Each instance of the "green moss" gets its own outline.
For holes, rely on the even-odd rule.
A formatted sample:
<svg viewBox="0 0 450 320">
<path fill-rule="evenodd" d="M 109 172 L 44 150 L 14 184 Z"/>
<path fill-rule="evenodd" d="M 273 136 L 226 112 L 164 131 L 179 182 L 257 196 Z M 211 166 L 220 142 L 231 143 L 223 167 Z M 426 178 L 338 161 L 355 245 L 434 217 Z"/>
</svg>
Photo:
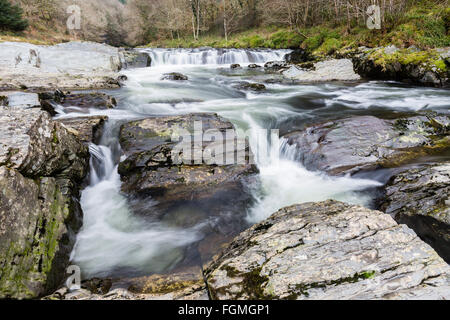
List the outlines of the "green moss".
<svg viewBox="0 0 450 320">
<path fill-rule="evenodd" d="M 275 299 L 276 297 L 270 293 L 266 293 L 264 288 L 269 279 L 267 276 L 261 276 L 262 266 L 256 268 L 246 273 L 239 272 L 238 270 L 228 265 L 224 265 L 219 269 L 227 271 L 227 277 L 235 278 L 242 277 L 242 291 L 235 295 L 237 299 L 241 298 L 245 295 L 247 299 L 256 300 L 266 300 Z M 213 299 L 217 299 L 219 295 L 226 295 L 228 291 L 233 284 L 227 286 L 219 288 L 214 290 L 209 286 L 210 295 Z"/>
<path fill-rule="evenodd" d="M 379 50 L 374 50 L 369 54 L 369 58 L 374 61 L 375 64 L 380 66 L 385 69 L 388 64 L 400 63 L 402 65 L 413 65 L 420 66 L 428 70 L 434 70 L 439 73 L 443 73 L 447 71 L 447 67 L 444 61 L 440 57 L 437 51 L 432 49 L 428 50 L 414 51 L 407 49 L 402 49 L 390 54 L 385 53 L 385 49 L 377 49 Z"/>
<path fill-rule="evenodd" d="M 264 292 L 264 285 L 268 282 L 269 278 L 266 276 L 261 276 L 260 274 L 263 267 L 258 267 L 247 273 L 242 275 L 243 279 L 242 286 L 243 284 L 243 291 L 248 295 L 250 299 L 263 300 L 269 300 L 275 297 L 268 295 Z"/>
<path fill-rule="evenodd" d="M 360 273 L 356 273 L 352 276 L 347 277 L 334 280 L 318 282 L 309 283 L 305 284 L 296 284 L 290 294 L 287 298 L 290 299 L 296 299 L 300 295 L 307 297 L 309 297 L 309 292 L 308 290 L 312 289 L 321 288 L 325 288 L 328 286 L 335 286 L 348 283 L 355 283 L 361 280 L 371 279 L 375 276 L 376 272 L 372 270 L 368 271 L 364 271 Z"/>
</svg>

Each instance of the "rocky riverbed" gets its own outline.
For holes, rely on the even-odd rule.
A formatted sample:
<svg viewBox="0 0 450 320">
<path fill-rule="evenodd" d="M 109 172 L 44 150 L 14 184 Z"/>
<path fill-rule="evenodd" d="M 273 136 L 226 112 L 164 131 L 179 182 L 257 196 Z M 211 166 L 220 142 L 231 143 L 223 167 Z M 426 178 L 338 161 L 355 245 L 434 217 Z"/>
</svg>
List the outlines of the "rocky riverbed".
<svg viewBox="0 0 450 320">
<path fill-rule="evenodd" d="M 309 56 L 293 52 L 287 61 L 273 60 L 286 52 L 199 51 L 187 52 L 118 49 L 98 44 L 77 42 L 48 47 L 13 43 L 0 43 L 0 189 L 0 298 L 89 299 L 450 299 L 449 234 L 449 175 L 450 127 L 448 93 L 445 89 L 430 89 L 366 82 L 357 74 L 359 65 L 347 57 L 308 64 Z M 280 140 L 271 140 L 265 154 L 260 152 L 257 134 L 236 138 L 225 135 L 228 130 L 250 129 L 280 129 Z M 64 282 L 68 265 L 80 265 L 83 279 L 80 289 L 70 290 Z M 215 159 L 241 159 L 232 163 L 193 160 L 190 156 L 207 152 L 221 143 L 225 148 L 214 148 Z M 192 138 L 184 143 L 193 154 L 178 151 L 181 132 Z M 407 98 L 413 95 L 413 102 L 419 104 L 422 96 L 427 94 L 426 105 L 412 108 Z M 363 92 L 367 93 L 367 102 L 358 101 Z M 390 98 L 384 102 L 374 92 Z M 217 141 L 212 132 L 226 138 Z M 174 53 L 183 56 L 183 60 L 174 59 Z M 73 88 L 96 89 L 76 92 Z M 121 86 L 119 90 L 98 90 Z M 147 68 L 152 60 L 157 64 Z M 200 131 L 193 130 L 201 123 Z"/>
</svg>

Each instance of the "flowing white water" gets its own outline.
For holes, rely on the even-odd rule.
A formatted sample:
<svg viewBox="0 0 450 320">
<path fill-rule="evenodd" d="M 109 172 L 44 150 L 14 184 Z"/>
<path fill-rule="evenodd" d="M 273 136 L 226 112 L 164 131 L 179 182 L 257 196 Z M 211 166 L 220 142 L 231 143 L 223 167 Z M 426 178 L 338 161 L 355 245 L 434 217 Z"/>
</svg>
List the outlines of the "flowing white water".
<svg viewBox="0 0 450 320">
<path fill-rule="evenodd" d="M 200 225 L 189 228 L 177 229 L 159 221 L 150 221 L 131 212 L 128 201 L 120 192 L 120 180 L 117 170 L 117 158 L 121 155 L 117 140 L 120 122 L 153 115 L 182 114 L 194 112 L 215 112 L 232 121 L 237 128 L 244 130 L 252 129 L 250 136 L 251 148 L 257 149 L 257 129 L 279 129 L 284 132 L 300 128 L 306 123 L 313 121 L 319 122 L 330 117 L 413 110 L 426 108 L 444 111 L 449 109 L 449 92 L 423 88 L 409 88 L 381 82 L 354 84 L 333 83 L 306 85 L 266 84 L 267 92 L 259 94 L 238 91 L 234 86 L 237 81 L 262 82 L 276 75 L 265 74 L 262 70 L 230 70 L 229 63 L 249 64 L 254 62 L 261 64 L 271 60 L 282 60 L 285 51 L 257 51 L 198 49 L 193 50 L 175 49 L 145 49 L 153 58 L 153 67 L 127 71 L 128 80 L 125 88 L 113 93 L 119 100 L 119 108 L 112 110 L 88 110 L 89 114 L 107 114 L 110 120 L 100 146 L 91 146 L 91 182 L 82 195 L 82 205 L 84 213 L 84 225 L 79 234 L 72 256 L 73 261 L 80 266 L 85 277 L 136 274 L 168 271 L 183 259 L 183 248 L 194 243 L 202 237 Z M 330 177 L 318 172 L 307 171 L 296 159 L 296 150 L 281 140 L 272 143 L 268 153 L 258 158 L 257 163 L 260 173 L 261 187 L 254 190 L 255 204 L 248 209 L 247 220 L 252 223 L 263 219 L 282 207 L 300 202 L 334 199 L 366 205 L 372 200 L 371 194 L 361 191 L 382 185 L 379 181 L 346 177 Z M 181 72 L 189 77 L 189 81 L 161 81 L 162 75 L 168 72 Z M 66 113 L 61 109 L 59 117 L 85 115 L 85 111 L 77 113 Z M 150 202 L 143 204 L 151 210 L 154 203 Z M 417 106 L 410 101 L 420 101 Z"/>
<path fill-rule="evenodd" d="M 148 52 L 152 59 L 152 66 L 171 65 L 213 65 L 236 64 L 263 63 L 270 61 L 277 61 L 284 60 L 284 56 L 291 51 L 289 50 L 255 50 L 233 49 L 221 49 L 202 48 L 198 49 L 147 49 L 144 51 Z"/>
</svg>

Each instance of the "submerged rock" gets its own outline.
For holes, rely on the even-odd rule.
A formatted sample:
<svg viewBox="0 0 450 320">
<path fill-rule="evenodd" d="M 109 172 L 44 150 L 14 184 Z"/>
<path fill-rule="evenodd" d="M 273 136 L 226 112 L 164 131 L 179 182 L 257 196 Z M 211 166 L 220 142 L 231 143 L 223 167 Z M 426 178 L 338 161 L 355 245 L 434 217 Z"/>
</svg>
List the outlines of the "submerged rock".
<svg viewBox="0 0 450 320">
<path fill-rule="evenodd" d="M 248 90 L 260 92 L 266 90 L 266 86 L 264 84 L 256 83 L 251 83 L 244 81 L 242 81 L 235 85 L 234 87 L 241 90 Z"/>
<path fill-rule="evenodd" d="M 233 69 L 240 69 L 241 67 L 241 65 L 239 64 L 231 64 L 230 68 Z"/>
<path fill-rule="evenodd" d="M 164 74 L 161 80 L 168 80 L 179 81 L 188 80 L 188 77 L 180 73 L 172 72 L 174 73 L 168 73 Z"/>
<path fill-rule="evenodd" d="M 266 63 L 265 62 L 264 68 L 265 68 L 271 71 L 278 71 L 282 70 L 287 69 L 291 66 L 290 64 L 284 61 L 271 61 Z"/>
<path fill-rule="evenodd" d="M 286 142 L 285 148 L 294 148 L 289 151 L 295 153 L 297 160 L 303 163 L 309 170 L 320 170 L 335 175 L 349 173 L 354 173 L 361 170 L 369 170 L 381 167 L 395 167 L 412 160 L 419 156 L 437 152 L 450 147 L 449 127 L 450 119 L 446 116 L 438 116 L 429 115 L 393 120 L 385 120 L 370 116 L 361 116 L 327 122 L 322 124 L 311 126 L 302 131 L 291 133 L 285 136 Z"/>
<path fill-rule="evenodd" d="M 250 64 L 249 63 L 248 68 L 253 69 L 261 68 L 261 66 L 257 64 Z"/>
<path fill-rule="evenodd" d="M 391 215 L 399 223 L 406 224 L 416 232 L 422 239 L 428 243 L 448 262 L 450 262 L 450 161 L 438 164 L 424 165 L 406 170 L 392 177 L 386 188 L 386 195 L 381 206 L 382 210 Z"/>
<path fill-rule="evenodd" d="M 78 201 L 80 186 L 87 172 L 89 157 L 88 148 L 81 143 L 78 138 L 60 124 L 51 120 L 48 113 L 39 109 L 31 109 L 0 107 L 0 194 L 0 298 L 35 298 L 53 291 L 63 279 L 71 251 L 75 242 L 75 234 L 81 226 L 81 209 Z"/>
<path fill-rule="evenodd" d="M 210 295 L 214 299 L 407 299 L 450 299 L 450 268 L 429 245 L 420 240 L 413 231 L 404 225 L 398 225 L 389 215 L 357 206 L 353 206 L 334 201 L 327 201 L 318 203 L 306 203 L 281 209 L 266 220 L 241 233 L 204 271 Z"/>
</svg>

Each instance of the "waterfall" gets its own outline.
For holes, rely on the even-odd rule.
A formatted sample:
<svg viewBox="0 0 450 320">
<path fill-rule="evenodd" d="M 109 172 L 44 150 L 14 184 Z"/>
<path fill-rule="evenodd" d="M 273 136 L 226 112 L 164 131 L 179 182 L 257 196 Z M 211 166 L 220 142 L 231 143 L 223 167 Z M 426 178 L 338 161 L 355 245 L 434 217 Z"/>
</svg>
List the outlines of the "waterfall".
<svg viewBox="0 0 450 320">
<path fill-rule="evenodd" d="M 285 55 L 292 50 L 274 50 L 240 49 L 223 49 L 201 48 L 199 49 L 143 49 L 151 56 L 152 62 L 152 66 L 169 65 L 215 65 L 238 64 L 260 63 L 261 64 L 271 61 L 277 61 L 284 60 Z"/>
</svg>

